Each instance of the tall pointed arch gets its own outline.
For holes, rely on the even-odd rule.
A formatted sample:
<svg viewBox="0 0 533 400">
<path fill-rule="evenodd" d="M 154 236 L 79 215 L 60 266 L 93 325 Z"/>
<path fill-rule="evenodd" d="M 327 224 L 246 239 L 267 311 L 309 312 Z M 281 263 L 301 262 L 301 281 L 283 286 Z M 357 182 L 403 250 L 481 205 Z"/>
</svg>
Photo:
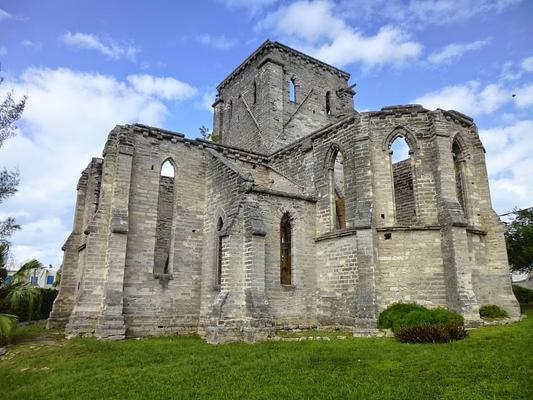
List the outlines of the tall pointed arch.
<svg viewBox="0 0 533 400">
<path fill-rule="evenodd" d="M 452 141 L 452 157 L 453 157 L 456 192 L 457 199 L 463 210 L 464 216 L 468 218 L 468 210 L 467 203 L 468 201 L 466 179 L 466 163 L 465 146 L 461 139 L 460 135 L 456 135 Z"/>
<path fill-rule="evenodd" d="M 416 141 L 413 135 L 402 129 L 396 129 L 389 136 L 388 148 L 389 150 L 389 162 L 391 174 L 392 186 L 392 196 L 394 208 L 395 221 L 397 225 L 404 226 L 411 226 L 416 220 L 415 183 L 414 165 L 413 158 Z"/>
<path fill-rule="evenodd" d="M 288 212 L 283 214 L 280 223 L 280 283 L 283 285 L 292 285 L 292 228 L 291 218 Z"/>
<path fill-rule="evenodd" d="M 155 276 L 158 276 L 171 274 L 171 259 L 172 237 L 174 214 L 175 190 L 175 163 L 169 158 L 162 163 L 160 168 L 158 194 L 156 229 L 156 236 L 154 254 L 154 261 L 153 272 Z"/>
<path fill-rule="evenodd" d="M 345 173 L 346 159 L 339 145 L 333 144 L 330 148 L 326 157 L 326 165 L 328 177 L 330 212 L 330 229 L 345 229 L 347 225 L 346 216 L 346 194 Z"/>
</svg>

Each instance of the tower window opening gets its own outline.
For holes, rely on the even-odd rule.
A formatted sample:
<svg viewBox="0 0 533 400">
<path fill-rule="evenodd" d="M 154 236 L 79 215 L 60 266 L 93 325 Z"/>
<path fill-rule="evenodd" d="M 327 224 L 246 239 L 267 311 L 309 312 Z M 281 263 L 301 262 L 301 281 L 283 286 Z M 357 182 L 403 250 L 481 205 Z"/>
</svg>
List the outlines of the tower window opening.
<svg viewBox="0 0 533 400">
<path fill-rule="evenodd" d="M 289 100 L 292 102 L 296 102 L 296 89 L 295 82 L 294 78 L 292 78 L 289 83 Z"/>
<path fill-rule="evenodd" d="M 326 113 L 327 115 L 331 115 L 331 109 L 330 98 L 330 94 L 329 90 L 326 94 L 325 101 L 326 109 Z"/>
</svg>

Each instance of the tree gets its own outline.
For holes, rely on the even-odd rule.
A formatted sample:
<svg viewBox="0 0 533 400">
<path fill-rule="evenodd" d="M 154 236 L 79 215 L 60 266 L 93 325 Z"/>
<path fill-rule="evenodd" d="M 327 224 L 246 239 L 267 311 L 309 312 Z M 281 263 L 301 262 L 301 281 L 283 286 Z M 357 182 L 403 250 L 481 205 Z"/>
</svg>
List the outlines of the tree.
<svg viewBox="0 0 533 400">
<path fill-rule="evenodd" d="M 209 130 L 210 129 L 202 125 L 203 126 L 199 128 L 200 134 L 204 140 L 209 140 L 213 142 L 218 143 L 219 141 L 219 135 Z"/>
<path fill-rule="evenodd" d="M 13 232 L 20 228 L 12 217 L 0 221 L 0 343 L 8 341 L 16 326 L 19 317 L 15 315 L 10 311 L 24 308 L 31 313 L 36 301 L 40 301 L 40 293 L 21 278 L 30 268 L 35 268 L 38 262 L 33 260 L 22 266 L 13 282 L 6 282 L 7 271 L 6 265 L 9 249 L 8 239 Z M 8 91 L 7 95 L 0 103 L 0 147 L 4 144 L 5 140 L 15 135 L 15 122 L 20 119 L 26 103 L 26 96 L 19 103 L 14 100 L 12 91 Z M 3 167 L 0 171 L 0 204 L 7 198 L 16 193 L 19 180 L 18 171 L 9 171 Z M 0 85 L 5 81 L 0 75 Z"/>
<path fill-rule="evenodd" d="M 21 116 L 26 104 L 26 96 L 20 102 L 16 102 L 13 98 L 13 92 L 9 90 L 5 98 L 0 104 L 0 147 L 3 145 L 5 140 L 15 135 L 15 123 Z M 0 171 L 0 204 L 7 198 L 15 194 L 17 190 L 17 186 L 19 182 L 19 176 L 18 171 L 9 171 L 5 168 Z M 16 230 L 21 228 L 12 217 L 8 218 L 0 222 L 0 243 L 7 243 L 9 236 Z M 0 75 L 0 85 L 5 81 Z"/>
<path fill-rule="evenodd" d="M 505 235 L 509 262 L 512 271 L 521 272 L 529 272 L 533 271 L 533 207 L 521 210 L 515 209 L 512 213 L 516 217 L 510 222 L 506 223 L 508 229 Z"/>
<path fill-rule="evenodd" d="M 16 327 L 18 321 L 20 317 L 25 317 L 31 319 L 35 309 L 39 308 L 42 300 L 42 294 L 38 287 L 28 282 L 28 278 L 33 272 L 42 268 L 42 264 L 38 261 L 34 259 L 23 264 L 13 276 L 11 281 L 3 280 L 0 284 L 0 345 L 9 341 Z M 5 269 L 5 262 L 8 251 L 8 247 L 5 243 L 0 245 L 0 269 Z"/>
</svg>

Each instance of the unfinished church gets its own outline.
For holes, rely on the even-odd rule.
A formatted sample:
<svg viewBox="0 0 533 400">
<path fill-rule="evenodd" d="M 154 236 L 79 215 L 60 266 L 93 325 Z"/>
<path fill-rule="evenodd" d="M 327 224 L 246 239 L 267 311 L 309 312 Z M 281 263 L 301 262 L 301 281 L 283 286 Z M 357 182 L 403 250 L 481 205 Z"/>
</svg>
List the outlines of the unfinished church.
<svg viewBox="0 0 533 400">
<path fill-rule="evenodd" d="M 497 303 L 515 318 L 520 310 L 511 290 L 502 224 L 491 206 L 483 146 L 472 119 L 456 111 L 428 110 L 418 105 L 391 106 L 374 112 L 355 112 L 349 74 L 279 43 L 266 41 L 218 85 L 218 96 L 214 104 L 214 132 L 219 135 L 219 143 L 185 137 L 181 134 L 139 124 L 116 126 L 109 135 L 101 158 L 93 158 L 79 179 L 73 231 L 65 243 L 61 288 L 47 325 L 65 327 L 67 336 L 92 335 L 104 339 L 197 332 L 212 343 L 262 340 L 280 329 L 315 327 L 352 327 L 356 334 L 370 334 L 376 330 L 378 314 L 393 302 L 414 302 L 432 307 L 444 306 L 462 313 L 468 325 L 480 323 L 479 306 Z M 403 140 L 410 150 L 406 160 L 393 161 L 391 147 L 396 140 Z"/>
</svg>

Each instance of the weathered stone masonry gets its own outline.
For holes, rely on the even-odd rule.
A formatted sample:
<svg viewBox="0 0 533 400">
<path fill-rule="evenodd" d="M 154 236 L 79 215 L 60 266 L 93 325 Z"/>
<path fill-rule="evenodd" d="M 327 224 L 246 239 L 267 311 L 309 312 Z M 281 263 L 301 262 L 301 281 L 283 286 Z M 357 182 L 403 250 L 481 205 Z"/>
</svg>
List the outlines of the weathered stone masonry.
<svg viewBox="0 0 533 400">
<path fill-rule="evenodd" d="M 62 282 L 48 325 L 65 327 L 67 336 L 84 335 L 112 338 L 197 332 L 213 343 L 237 340 L 257 341 L 277 330 L 298 327 L 351 326 L 357 334 L 373 332 L 379 312 L 395 301 L 416 302 L 432 306 L 446 306 L 463 314 L 468 324 L 479 324 L 479 306 L 486 304 L 498 304 L 516 318 L 520 311 L 511 291 L 502 226 L 491 206 L 483 148 L 473 120 L 455 111 L 427 110 L 417 105 L 386 107 L 376 112 L 356 113 L 348 74 L 276 42 L 266 41 L 219 85 L 214 108 L 214 131 L 220 135 L 220 144 L 186 138 L 181 134 L 138 124 L 118 126 L 110 132 L 102 158 L 93 158 L 79 180 L 73 231 L 65 243 Z M 410 159 L 392 164 L 391 143 L 404 138 L 410 150 Z M 173 177 L 162 176 L 161 167 L 166 162 L 173 166 Z"/>
</svg>

